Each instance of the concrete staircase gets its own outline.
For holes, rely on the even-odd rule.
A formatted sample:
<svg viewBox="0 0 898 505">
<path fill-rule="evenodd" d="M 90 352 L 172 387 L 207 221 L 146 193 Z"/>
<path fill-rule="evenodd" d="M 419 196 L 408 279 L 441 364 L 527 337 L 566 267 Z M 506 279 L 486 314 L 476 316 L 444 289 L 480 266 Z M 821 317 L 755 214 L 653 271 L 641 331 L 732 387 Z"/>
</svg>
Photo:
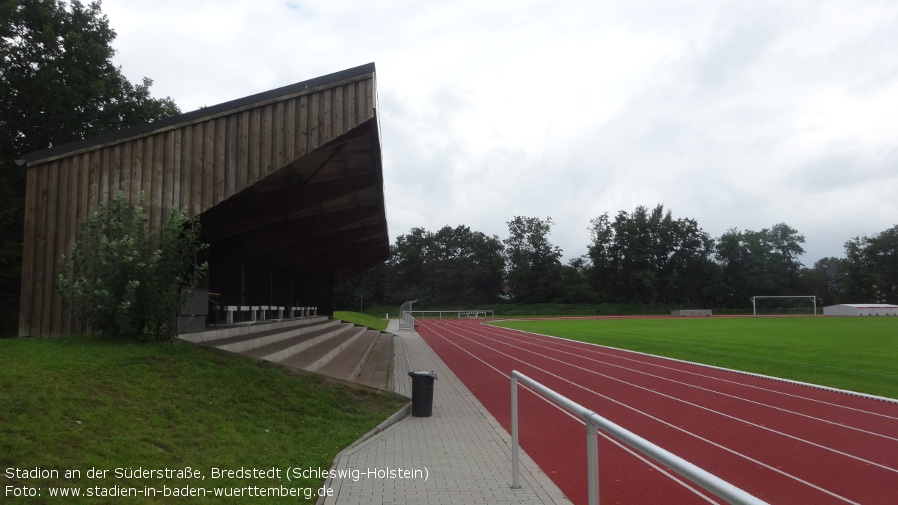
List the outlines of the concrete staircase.
<svg viewBox="0 0 898 505">
<path fill-rule="evenodd" d="M 385 390 L 390 390 L 393 352 L 393 335 L 322 316 L 212 328 L 202 332 L 180 334 L 180 339 L 285 365 Z"/>
</svg>

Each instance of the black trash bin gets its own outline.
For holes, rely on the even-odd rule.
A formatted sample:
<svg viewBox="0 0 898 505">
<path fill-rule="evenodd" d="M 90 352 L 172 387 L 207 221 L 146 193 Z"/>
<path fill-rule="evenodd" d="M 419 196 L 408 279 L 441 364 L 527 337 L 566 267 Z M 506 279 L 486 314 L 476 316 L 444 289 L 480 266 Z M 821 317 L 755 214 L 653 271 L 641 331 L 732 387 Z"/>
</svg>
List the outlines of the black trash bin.
<svg viewBox="0 0 898 505">
<path fill-rule="evenodd" d="M 412 415 L 415 417 L 430 417 L 432 413 L 433 394 L 434 382 L 437 377 L 433 371 L 411 371 L 407 373 L 412 379 Z"/>
</svg>

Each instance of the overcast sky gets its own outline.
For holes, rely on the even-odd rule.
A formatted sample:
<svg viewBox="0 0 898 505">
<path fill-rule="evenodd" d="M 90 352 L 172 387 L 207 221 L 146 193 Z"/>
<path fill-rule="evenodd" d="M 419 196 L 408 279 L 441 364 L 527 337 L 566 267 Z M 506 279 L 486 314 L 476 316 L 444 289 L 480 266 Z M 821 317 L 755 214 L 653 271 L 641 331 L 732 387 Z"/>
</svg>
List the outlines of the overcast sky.
<svg viewBox="0 0 898 505">
<path fill-rule="evenodd" d="M 677 218 L 692 218 L 715 239 L 731 228 L 761 231 L 783 221 L 806 236 L 804 262 L 808 267 L 823 256 L 844 256 L 843 244 L 852 237 L 877 234 L 898 223 L 898 4 L 893 0 L 728 1 L 718 0 L 573 1 L 485 0 L 421 1 L 267 0 L 103 0 L 102 7 L 116 33 L 117 63 L 133 83 L 145 76 L 154 80 L 153 96 L 170 96 L 186 112 L 371 62 L 376 63 L 388 223 L 391 240 L 417 226 L 430 230 L 461 225 L 504 239 L 513 216 L 552 217 L 551 242 L 564 250 L 565 261 L 586 253 L 590 218 L 662 204 Z"/>
</svg>

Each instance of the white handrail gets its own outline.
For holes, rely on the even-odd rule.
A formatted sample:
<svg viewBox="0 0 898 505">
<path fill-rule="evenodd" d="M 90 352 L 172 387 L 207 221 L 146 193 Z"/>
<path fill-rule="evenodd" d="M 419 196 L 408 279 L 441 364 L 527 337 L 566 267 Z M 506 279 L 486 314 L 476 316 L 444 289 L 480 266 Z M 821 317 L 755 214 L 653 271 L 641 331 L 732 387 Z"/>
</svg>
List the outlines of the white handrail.
<svg viewBox="0 0 898 505">
<path fill-rule="evenodd" d="M 632 448 L 666 466 L 675 472 L 727 502 L 734 505 L 762 505 L 767 503 L 672 453 L 625 429 L 517 371 L 512 371 L 511 376 L 512 452 L 512 488 L 519 488 L 519 463 L 517 382 L 520 381 L 545 397 L 583 419 L 586 425 L 587 439 L 588 505 L 599 505 L 597 428 L 623 442 Z"/>
</svg>

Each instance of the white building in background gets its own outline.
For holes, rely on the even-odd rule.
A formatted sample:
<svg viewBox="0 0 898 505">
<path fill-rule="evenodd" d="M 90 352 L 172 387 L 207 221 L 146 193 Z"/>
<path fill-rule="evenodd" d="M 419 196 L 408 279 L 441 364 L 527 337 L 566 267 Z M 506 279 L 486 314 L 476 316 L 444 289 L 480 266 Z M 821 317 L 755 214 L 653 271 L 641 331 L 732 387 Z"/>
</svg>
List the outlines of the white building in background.
<svg viewBox="0 0 898 505">
<path fill-rule="evenodd" d="M 823 314 L 829 316 L 898 316 L 898 305 L 888 304 L 841 304 L 828 306 L 823 308 Z"/>
</svg>

